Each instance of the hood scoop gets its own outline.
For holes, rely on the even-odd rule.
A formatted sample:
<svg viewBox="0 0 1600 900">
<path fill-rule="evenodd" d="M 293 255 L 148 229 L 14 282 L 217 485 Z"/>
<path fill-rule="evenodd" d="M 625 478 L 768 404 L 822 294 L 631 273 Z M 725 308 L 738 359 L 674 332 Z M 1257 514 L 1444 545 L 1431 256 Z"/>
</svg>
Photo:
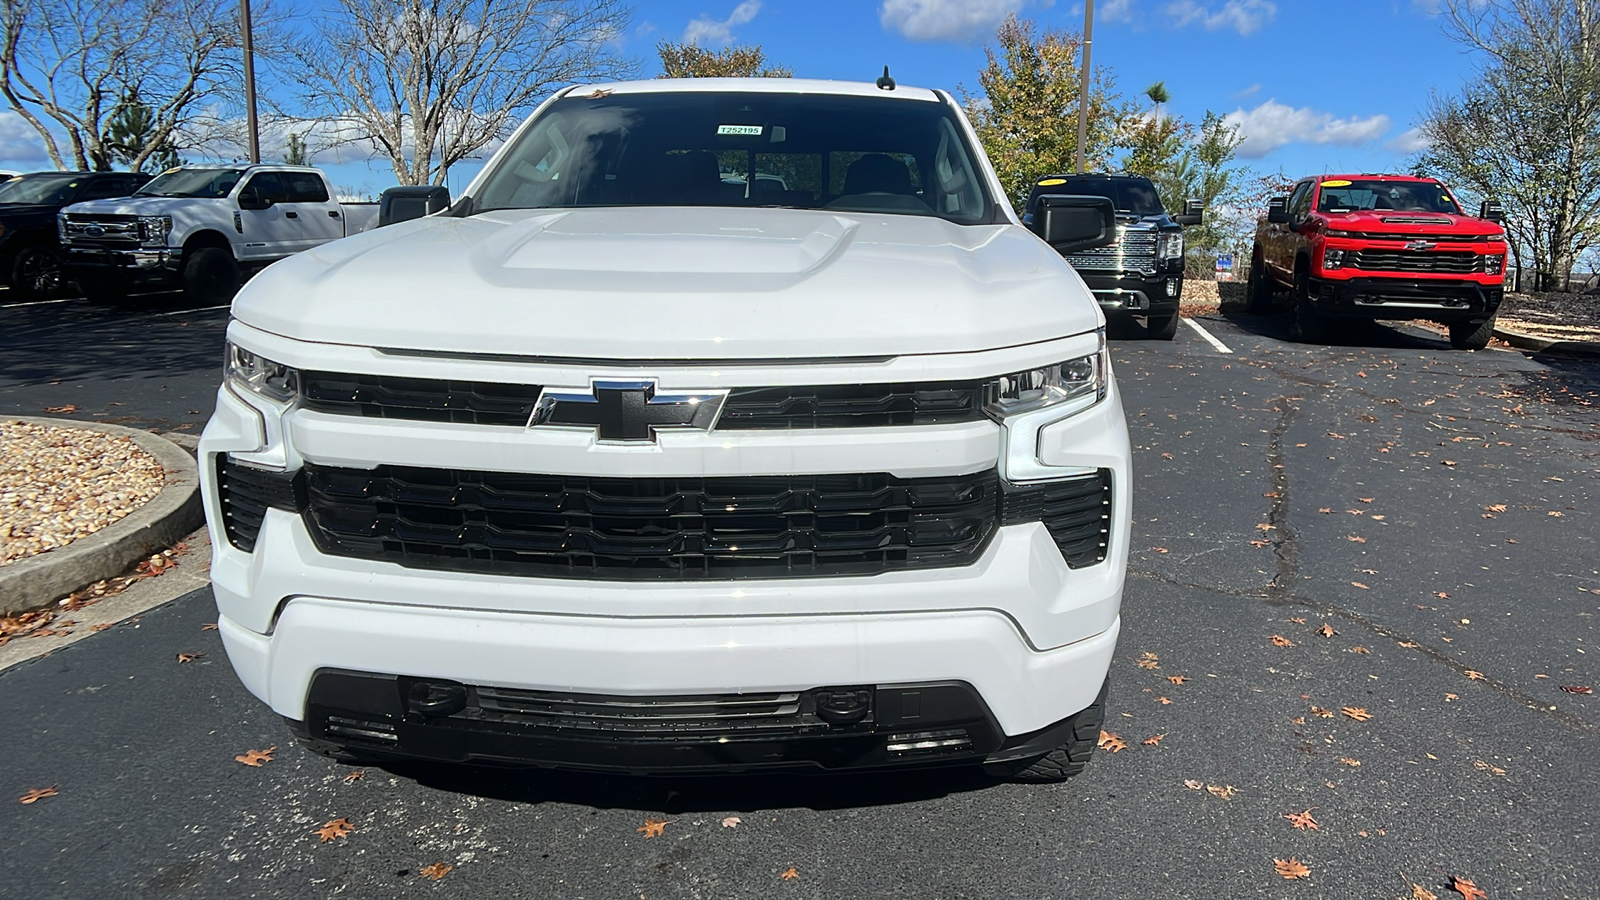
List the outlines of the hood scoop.
<svg viewBox="0 0 1600 900">
<path fill-rule="evenodd" d="M 1381 217 L 1382 222 L 1388 224 L 1410 224 L 1433 225 L 1452 225 L 1452 220 L 1446 217 L 1404 216 Z"/>
</svg>

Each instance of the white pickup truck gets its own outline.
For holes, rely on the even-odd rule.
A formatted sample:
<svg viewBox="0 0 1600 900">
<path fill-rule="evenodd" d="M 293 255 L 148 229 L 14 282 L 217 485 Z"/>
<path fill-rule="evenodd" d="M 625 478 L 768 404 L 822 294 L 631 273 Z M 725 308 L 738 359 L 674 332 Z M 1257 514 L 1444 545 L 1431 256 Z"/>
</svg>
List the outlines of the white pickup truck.
<svg viewBox="0 0 1600 900">
<path fill-rule="evenodd" d="M 377 218 L 377 203 L 341 203 L 335 200 L 326 176 L 316 168 L 281 165 L 188 165 L 165 171 L 129 197 L 80 203 L 67 207 L 59 215 L 58 226 L 68 274 L 91 299 L 114 300 L 130 292 L 179 289 L 201 302 L 227 303 L 247 274 L 276 260 L 370 228 Z"/>
<path fill-rule="evenodd" d="M 258 274 L 234 300 L 222 388 L 199 447 L 220 635 L 240 679 L 313 750 L 342 758 L 469 760 L 642 772 L 809 766 L 850 769 L 966 763 L 1027 781 L 1059 780 L 1083 768 L 1101 732 L 1106 679 L 1119 634 L 1132 501 L 1129 439 L 1097 301 L 1060 254 L 1115 241 L 1115 211 L 1104 197 L 1039 196 L 1030 228 L 1018 220 L 961 109 L 944 91 L 757 77 L 587 85 L 562 91 L 540 108 L 449 209 L 299 254 Z"/>
</svg>

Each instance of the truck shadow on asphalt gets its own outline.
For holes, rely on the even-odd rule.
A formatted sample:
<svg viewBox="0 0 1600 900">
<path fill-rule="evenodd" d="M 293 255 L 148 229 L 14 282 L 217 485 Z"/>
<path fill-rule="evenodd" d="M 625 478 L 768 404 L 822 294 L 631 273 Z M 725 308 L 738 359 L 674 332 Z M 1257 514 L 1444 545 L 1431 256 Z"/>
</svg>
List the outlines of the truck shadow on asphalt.
<svg viewBox="0 0 1600 900">
<path fill-rule="evenodd" d="M 0 354 L 5 360 L 5 374 L 10 383 L 43 384 L 80 379 L 146 378 L 199 369 L 214 370 L 220 366 L 223 333 L 229 316 L 225 309 L 202 311 L 175 294 L 137 295 L 117 304 L 95 304 L 85 300 L 4 310 L 0 336 Z M 215 331 L 216 340 L 195 340 L 195 329 Z"/>
<path fill-rule="evenodd" d="M 643 776 L 536 769 L 398 762 L 383 764 L 383 770 L 427 788 L 486 799 L 529 804 L 563 803 L 600 809 L 627 809 L 675 814 L 760 811 L 793 808 L 831 810 L 903 804 L 993 788 L 1007 783 L 974 766 L 845 773 L 801 768 L 779 772 L 674 776 Z"/>
<path fill-rule="evenodd" d="M 1284 343 L 1311 347 L 1318 346 L 1383 349 L 1450 351 L 1451 345 L 1443 335 L 1431 336 L 1417 326 L 1398 321 L 1331 320 L 1325 340 L 1313 345 L 1298 345 L 1290 339 L 1291 316 L 1287 310 L 1264 315 L 1253 314 L 1224 305 L 1221 312 L 1222 317 L 1243 331 Z"/>
</svg>

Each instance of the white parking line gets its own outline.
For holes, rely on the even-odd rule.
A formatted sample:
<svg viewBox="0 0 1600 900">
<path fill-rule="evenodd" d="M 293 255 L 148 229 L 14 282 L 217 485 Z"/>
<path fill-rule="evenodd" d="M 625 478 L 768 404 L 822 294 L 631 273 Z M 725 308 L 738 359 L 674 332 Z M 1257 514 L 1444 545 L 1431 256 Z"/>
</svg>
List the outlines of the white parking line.
<svg viewBox="0 0 1600 900">
<path fill-rule="evenodd" d="M 1191 318 L 1185 318 L 1182 320 L 1218 351 L 1225 354 L 1231 354 L 1233 351 L 1205 329 L 1195 320 Z"/>
<path fill-rule="evenodd" d="M 0 304 L 0 309 L 5 309 L 14 308 L 79 301 L 83 298 L 72 297 L 47 300 L 29 301 Z"/>
<path fill-rule="evenodd" d="M 157 317 L 224 309 L 229 309 L 232 304 L 223 304 L 214 306 L 195 308 L 190 308 L 154 313 L 153 316 Z"/>
</svg>

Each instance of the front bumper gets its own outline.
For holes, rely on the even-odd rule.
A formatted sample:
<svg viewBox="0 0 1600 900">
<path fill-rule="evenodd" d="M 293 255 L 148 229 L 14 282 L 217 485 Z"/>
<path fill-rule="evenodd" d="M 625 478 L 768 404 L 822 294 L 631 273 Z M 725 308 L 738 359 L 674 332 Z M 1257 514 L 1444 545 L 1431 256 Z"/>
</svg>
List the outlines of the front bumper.
<svg viewBox="0 0 1600 900">
<path fill-rule="evenodd" d="M 67 273 L 71 279 L 149 286 L 171 286 L 177 284 L 182 262 L 182 251 L 165 249 L 114 249 L 68 245 L 65 249 Z"/>
<path fill-rule="evenodd" d="M 1148 276 L 1136 274 L 1079 270 L 1080 275 L 1093 294 L 1107 316 L 1134 316 L 1165 315 L 1177 312 L 1181 302 L 1183 275 L 1182 271 Z"/>
<path fill-rule="evenodd" d="M 1480 322 L 1496 314 L 1503 297 L 1503 284 L 1485 284 L 1469 279 L 1382 277 L 1324 278 L 1316 281 L 1315 311 L 1322 315 L 1352 318 L 1381 319 L 1431 319 L 1447 322 Z"/>
</svg>

